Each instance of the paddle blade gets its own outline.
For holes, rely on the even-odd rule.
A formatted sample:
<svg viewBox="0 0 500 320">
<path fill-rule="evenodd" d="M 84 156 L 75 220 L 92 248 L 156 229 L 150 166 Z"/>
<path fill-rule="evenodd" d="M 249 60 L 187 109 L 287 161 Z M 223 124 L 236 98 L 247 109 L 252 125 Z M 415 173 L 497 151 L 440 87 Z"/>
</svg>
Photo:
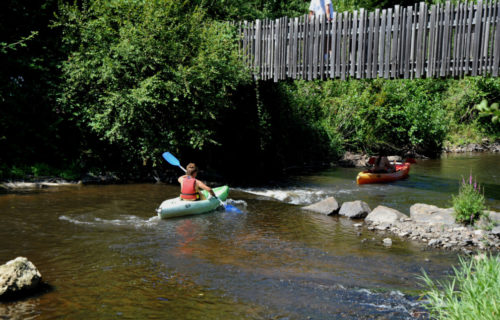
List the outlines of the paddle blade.
<svg viewBox="0 0 500 320">
<path fill-rule="evenodd" d="M 168 152 L 164 152 L 162 155 L 165 160 L 172 165 L 176 166 L 180 166 L 180 163 L 178 159 L 170 153 Z"/>
<path fill-rule="evenodd" d="M 226 212 L 242 213 L 242 211 L 236 207 L 233 206 L 229 204 L 226 204 L 225 207 Z"/>
</svg>

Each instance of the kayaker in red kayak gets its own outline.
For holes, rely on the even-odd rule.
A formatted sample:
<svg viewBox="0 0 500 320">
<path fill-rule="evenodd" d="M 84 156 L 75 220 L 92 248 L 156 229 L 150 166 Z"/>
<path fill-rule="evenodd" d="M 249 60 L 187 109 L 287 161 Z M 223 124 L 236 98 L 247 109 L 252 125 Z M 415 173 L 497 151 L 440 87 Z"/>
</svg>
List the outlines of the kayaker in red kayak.
<svg viewBox="0 0 500 320">
<path fill-rule="evenodd" d="M 202 182 L 196 179 L 198 169 L 194 163 L 189 163 L 186 168 L 186 174 L 178 178 L 178 181 L 181 185 L 181 190 L 180 199 L 187 201 L 206 200 L 202 193 L 199 192 L 200 188 L 207 191 L 214 197 L 216 196 L 213 190 Z"/>
<path fill-rule="evenodd" d="M 376 173 L 391 173 L 396 171 L 396 169 L 394 165 L 390 163 L 390 162 L 386 156 L 380 155 L 375 159 L 374 166 L 371 170 L 371 172 Z"/>
</svg>

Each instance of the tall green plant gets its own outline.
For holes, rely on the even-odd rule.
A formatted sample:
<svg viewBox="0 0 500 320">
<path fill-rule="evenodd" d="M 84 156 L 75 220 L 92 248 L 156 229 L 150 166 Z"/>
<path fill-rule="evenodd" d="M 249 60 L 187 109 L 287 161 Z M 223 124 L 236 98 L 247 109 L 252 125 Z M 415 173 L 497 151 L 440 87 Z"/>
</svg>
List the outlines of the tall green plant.
<svg viewBox="0 0 500 320">
<path fill-rule="evenodd" d="M 485 208 L 484 188 L 482 191 L 480 186 L 475 180 L 474 182 L 471 174 L 467 182 L 463 179 L 459 189 L 459 192 L 457 196 L 452 196 L 453 207 L 455 211 L 456 221 L 460 223 L 473 224 L 482 215 Z"/>
<path fill-rule="evenodd" d="M 424 305 L 431 313 L 431 317 L 437 319 L 478 319 L 491 320 L 498 319 L 500 312 L 500 256 L 489 255 L 491 256 L 468 260 L 461 258 L 459 260 L 459 268 L 453 268 L 454 274 L 452 278 L 447 281 L 433 281 L 425 272 L 421 279 L 425 286 L 424 296 L 428 299 L 429 303 Z"/>
</svg>

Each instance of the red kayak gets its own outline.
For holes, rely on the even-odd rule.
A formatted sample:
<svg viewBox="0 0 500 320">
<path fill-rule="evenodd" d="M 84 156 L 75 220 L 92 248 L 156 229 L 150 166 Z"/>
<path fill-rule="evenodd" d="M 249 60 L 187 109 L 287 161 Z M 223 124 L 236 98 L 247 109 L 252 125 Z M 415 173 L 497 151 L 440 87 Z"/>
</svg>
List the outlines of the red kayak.
<svg viewBox="0 0 500 320">
<path fill-rule="evenodd" d="M 396 171 L 392 173 L 373 173 L 368 170 L 359 173 L 356 180 L 358 184 L 383 183 L 387 182 L 391 182 L 406 178 L 409 176 L 410 167 L 411 163 L 410 162 L 406 162 L 402 164 L 395 164 Z"/>
</svg>

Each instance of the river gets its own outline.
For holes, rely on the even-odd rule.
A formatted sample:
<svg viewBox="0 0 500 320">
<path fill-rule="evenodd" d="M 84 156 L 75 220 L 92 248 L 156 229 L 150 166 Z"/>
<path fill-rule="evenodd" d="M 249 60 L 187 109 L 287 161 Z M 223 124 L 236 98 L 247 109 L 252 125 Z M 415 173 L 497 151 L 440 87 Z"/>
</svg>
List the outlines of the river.
<svg viewBox="0 0 500 320">
<path fill-rule="evenodd" d="M 471 173 L 485 187 L 488 207 L 500 212 L 500 192 L 498 167 L 500 154 L 446 156 L 438 160 L 423 160 L 412 166 L 409 179 L 386 185 L 355 185 L 357 169 L 335 168 L 317 173 L 290 177 L 260 188 L 235 188 L 230 192 L 231 203 L 241 209 L 242 213 L 218 211 L 202 215 L 162 221 L 155 216 L 155 210 L 162 200 L 178 195 L 178 186 L 154 184 L 60 187 L 0 194 L 0 263 L 25 255 L 39 268 L 45 281 L 51 286 L 47 293 L 18 302 L 0 303 L 0 317 L 18 319 L 152 319 L 407 319 L 423 315 L 422 302 L 417 299 L 421 283 L 418 279 L 424 269 L 432 278 L 441 279 L 451 273 L 451 266 L 457 263 L 457 253 L 430 249 L 418 243 L 394 238 L 392 247 L 383 247 L 382 239 L 389 236 L 353 227 L 354 221 L 338 217 L 329 217 L 303 211 L 299 207 L 333 195 L 340 202 L 360 199 L 366 201 L 372 209 L 380 203 L 407 213 L 411 204 L 421 202 L 446 207 L 450 205 L 451 195 L 457 192 L 459 181 Z"/>
</svg>

